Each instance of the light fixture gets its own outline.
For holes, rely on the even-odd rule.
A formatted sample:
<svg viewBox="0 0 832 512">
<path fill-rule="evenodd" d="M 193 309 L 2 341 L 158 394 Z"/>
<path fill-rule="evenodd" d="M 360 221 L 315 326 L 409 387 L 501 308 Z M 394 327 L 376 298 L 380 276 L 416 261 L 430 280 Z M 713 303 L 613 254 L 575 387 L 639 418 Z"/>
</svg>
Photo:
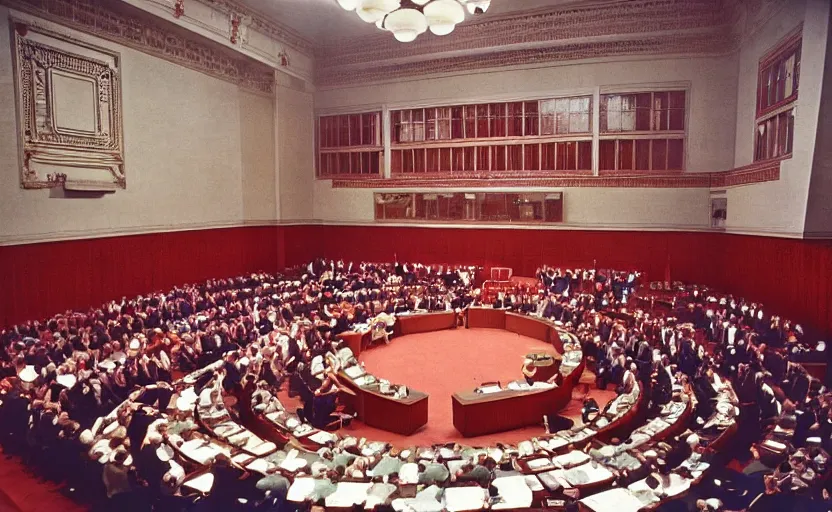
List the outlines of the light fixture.
<svg viewBox="0 0 832 512">
<path fill-rule="evenodd" d="M 450 34 L 458 23 L 464 21 L 466 8 L 471 15 L 485 13 L 492 0 L 337 0 L 338 4 L 347 11 L 355 10 L 356 14 L 367 23 L 374 23 L 380 29 L 391 32 L 399 42 L 410 42 L 429 29 L 433 34 L 442 36 Z"/>
</svg>

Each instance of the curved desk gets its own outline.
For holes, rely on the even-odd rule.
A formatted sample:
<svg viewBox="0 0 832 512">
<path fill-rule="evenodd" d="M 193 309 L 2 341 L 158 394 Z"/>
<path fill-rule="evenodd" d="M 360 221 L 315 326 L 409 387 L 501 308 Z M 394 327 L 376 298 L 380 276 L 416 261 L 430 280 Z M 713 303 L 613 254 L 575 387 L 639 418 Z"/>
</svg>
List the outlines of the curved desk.
<svg viewBox="0 0 832 512">
<path fill-rule="evenodd" d="M 403 335 L 421 333 L 456 328 L 456 322 L 457 316 L 454 311 L 440 311 L 442 312 L 422 313 L 414 313 L 401 315 L 397 315 L 394 334 L 399 336 Z"/>
<path fill-rule="evenodd" d="M 409 389 L 407 397 L 400 399 L 380 393 L 377 384 L 366 386 L 359 386 L 343 372 L 339 372 L 339 377 L 346 387 L 355 394 L 351 398 L 351 404 L 359 418 L 363 422 L 369 426 L 404 435 L 411 435 L 428 422 L 428 395 L 422 392 Z"/>
<path fill-rule="evenodd" d="M 474 390 L 455 393 L 452 397 L 453 407 L 453 421 L 455 428 L 465 436 L 470 437 L 505 431 L 541 423 L 544 415 L 556 412 L 566 406 L 571 399 L 571 386 L 536 390 L 506 390 L 485 394 L 479 393 Z"/>
<path fill-rule="evenodd" d="M 555 413 L 567 405 L 571 399 L 572 389 L 582 373 L 584 366 L 583 361 L 566 376 L 557 387 L 547 389 L 505 390 L 484 394 L 471 390 L 455 393 L 452 397 L 454 426 L 465 436 L 469 437 L 504 431 L 541 423 L 544 415 Z M 559 359 L 564 350 L 560 331 L 550 322 L 543 319 L 487 307 L 470 307 L 468 313 L 468 328 L 498 328 L 550 343 L 554 349 L 554 358 Z M 555 370 L 559 371 L 560 365 L 551 364 L 548 372 L 542 367 L 538 369 L 542 380 L 547 380 Z"/>
</svg>

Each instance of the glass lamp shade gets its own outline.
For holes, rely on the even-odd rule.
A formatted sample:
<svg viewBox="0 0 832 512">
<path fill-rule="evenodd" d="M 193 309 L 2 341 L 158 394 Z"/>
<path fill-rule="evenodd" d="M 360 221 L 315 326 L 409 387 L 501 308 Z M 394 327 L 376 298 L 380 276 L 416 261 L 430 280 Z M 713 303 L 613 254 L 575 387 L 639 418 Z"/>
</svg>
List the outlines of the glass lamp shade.
<svg viewBox="0 0 832 512">
<path fill-rule="evenodd" d="M 423 5 L 427 4 L 430 0 L 412 0 L 413 2 L 414 3 L 418 5 Z"/>
<path fill-rule="evenodd" d="M 440 36 L 449 34 L 454 30 L 455 25 L 464 21 L 465 13 L 462 5 L 455 0 L 434 0 L 424 7 L 423 11 L 431 31 L 435 34 Z"/>
<path fill-rule="evenodd" d="M 361 0 L 356 12 L 361 19 L 368 23 L 374 23 L 384 18 L 384 16 L 400 7 L 400 0 Z"/>
<path fill-rule="evenodd" d="M 354 11 L 358 6 L 361 0 L 337 0 L 340 6 L 344 9 L 348 11 Z"/>
<path fill-rule="evenodd" d="M 428 28 L 428 24 L 424 15 L 416 9 L 400 9 L 389 14 L 385 20 L 384 24 L 385 28 L 393 33 L 395 38 L 401 42 L 410 42 L 416 39 L 417 36 L 425 32 Z"/>
<path fill-rule="evenodd" d="M 491 0 L 467 0 L 466 6 L 470 14 L 475 14 L 482 13 L 486 12 L 490 5 Z"/>
</svg>

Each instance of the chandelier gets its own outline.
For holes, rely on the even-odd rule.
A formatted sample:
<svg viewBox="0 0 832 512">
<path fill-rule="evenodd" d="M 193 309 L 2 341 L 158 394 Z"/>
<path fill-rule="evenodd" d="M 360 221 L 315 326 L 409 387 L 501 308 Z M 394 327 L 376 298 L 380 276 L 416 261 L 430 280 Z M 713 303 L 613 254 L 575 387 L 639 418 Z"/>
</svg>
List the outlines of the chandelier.
<svg viewBox="0 0 832 512">
<path fill-rule="evenodd" d="M 368 23 L 375 23 L 378 28 L 392 33 L 399 42 L 411 42 L 429 29 L 433 34 L 441 36 L 450 34 L 458 23 L 464 21 L 466 8 L 471 15 L 485 13 L 492 0 L 337 0 L 341 7 L 349 11 L 355 11 L 362 20 Z"/>
</svg>

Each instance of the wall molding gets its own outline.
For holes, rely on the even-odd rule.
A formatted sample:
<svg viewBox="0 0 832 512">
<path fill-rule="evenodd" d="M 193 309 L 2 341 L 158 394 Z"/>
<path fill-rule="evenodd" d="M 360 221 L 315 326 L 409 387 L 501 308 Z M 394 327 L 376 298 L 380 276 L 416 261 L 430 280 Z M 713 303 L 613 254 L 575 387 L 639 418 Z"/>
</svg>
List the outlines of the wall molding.
<svg viewBox="0 0 832 512">
<path fill-rule="evenodd" d="M 242 88 L 261 94 L 273 96 L 275 88 L 274 71 L 271 67 L 235 52 L 226 51 L 196 35 L 184 34 L 182 30 L 174 30 L 160 19 L 147 20 L 148 15 L 140 16 L 130 12 L 134 7 L 124 3 L 111 1 L 103 2 L 92 0 L 0 0 L 0 5 L 97 37 L 122 45 L 167 61 L 237 85 Z"/>
<path fill-rule="evenodd" d="M 445 229 L 533 230 L 560 231 L 628 231 L 673 232 L 704 232 L 795 239 L 813 239 L 832 238 L 832 233 L 818 233 L 808 234 L 761 228 L 731 226 L 724 229 L 715 229 L 708 225 L 684 224 L 669 224 L 663 225 L 640 223 L 603 224 L 585 223 L 529 224 L 471 223 L 431 223 L 384 221 L 337 221 L 318 219 L 288 219 L 284 220 L 263 220 L 193 223 L 174 226 L 166 225 L 149 225 L 118 229 L 106 229 L 66 231 L 0 237 L 0 247 L 7 247 L 87 240 L 206 230 L 218 230 L 239 228 L 272 227 L 276 228 L 309 226 L 378 227 L 395 227 Z"/>
<path fill-rule="evenodd" d="M 479 188 L 510 187 L 537 188 L 728 188 L 780 180 L 780 158 L 756 163 L 726 171 L 712 172 L 687 172 L 663 174 L 632 174 L 618 173 L 595 176 L 585 173 L 538 173 L 528 172 L 485 175 L 445 173 L 423 177 L 406 177 L 398 176 L 390 179 L 380 178 L 332 179 L 332 188 L 384 189 Z"/>
</svg>

